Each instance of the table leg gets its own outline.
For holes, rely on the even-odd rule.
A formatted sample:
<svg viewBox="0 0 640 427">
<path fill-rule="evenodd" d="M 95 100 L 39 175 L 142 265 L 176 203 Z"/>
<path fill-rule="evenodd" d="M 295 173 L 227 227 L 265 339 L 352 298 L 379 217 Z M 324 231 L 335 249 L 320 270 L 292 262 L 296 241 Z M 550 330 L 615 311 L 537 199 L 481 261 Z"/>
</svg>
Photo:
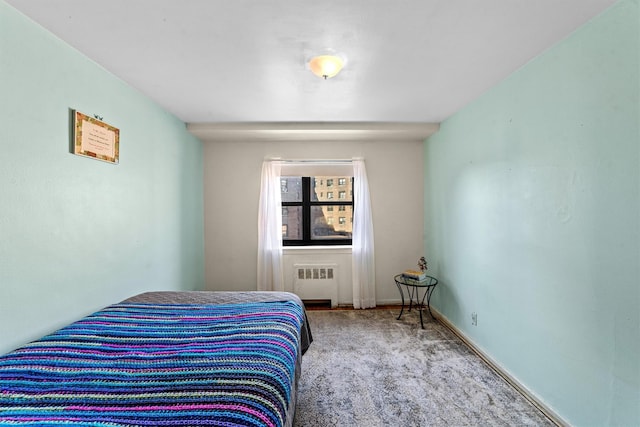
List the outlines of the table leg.
<svg viewBox="0 0 640 427">
<path fill-rule="evenodd" d="M 424 329 L 423 319 L 424 303 L 425 298 L 427 295 L 429 289 L 428 286 L 426 290 L 425 288 L 425 292 L 421 301 L 420 302 L 419 310 L 420 312 L 420 316 L 421 328 Z M 417 295 L 417 302 L 419 297 L 419 292 Z"/>
<path fill-rule="evenodd" d="M 427 289 L 428 294 L 427 301 L 427 306 L 430 314 L 433 319 L 434 317 L 430 308 L 430 300 L 433 292 L 435 288 L 435 286 L 432 286 Z"/>
<path fill-rule="evenodd" d="M 427 286 L 421 302 L 420 303 L 420 317 L 422 329 L 424 329 L 422 312 L 424 311 L 425 305 L 424 307 L 424 303 L 425 297 L 427 300 L 427 308 L 432 319 L 434 319 L 434 317 L 431 311 L 430 306 L 430 302 L 431 296 L 435 287 L 436 286 Z"/>
<path fill-rule="evenodd" d="M 404 298 L 404 294 L 402 290 L 402 288 L 400 284 L 396 282 L 396 284 L 399 290 L 401 297 L 402 304 L 401 309 L 401 311 L 397 319 L 399 321 L 403 313 L 405 301 Z"/>
<path fill-rule="evenodd" d="M 407 286 L 407 294 L 408 292 L 410 302 L 409 303 L 409 307 L 408 311 L 410 312 L 412 308 L 413 304 L 414 296 L 416 300 L 416 305 L 418 304 L 419 298 L 418 300 L 417 290 L 415 286 Z"/>
</svg>

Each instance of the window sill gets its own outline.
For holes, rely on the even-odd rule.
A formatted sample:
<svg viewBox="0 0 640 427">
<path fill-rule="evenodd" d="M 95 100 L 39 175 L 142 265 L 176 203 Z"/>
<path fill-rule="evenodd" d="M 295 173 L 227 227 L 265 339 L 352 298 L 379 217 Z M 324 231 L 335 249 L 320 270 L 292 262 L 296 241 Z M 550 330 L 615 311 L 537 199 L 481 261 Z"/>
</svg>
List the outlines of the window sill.
<svg viewBox="0 0 640 427">
<path fill-rule="evenodd" d="M 340 245 L 329 245 L 325 246 L 287 246 L 283 247 L 283 254 L 306 253 L 323 253 L 346 254 L 352 254 L 352 245 L 346 245 L 342 246 Z"/>
</svg>

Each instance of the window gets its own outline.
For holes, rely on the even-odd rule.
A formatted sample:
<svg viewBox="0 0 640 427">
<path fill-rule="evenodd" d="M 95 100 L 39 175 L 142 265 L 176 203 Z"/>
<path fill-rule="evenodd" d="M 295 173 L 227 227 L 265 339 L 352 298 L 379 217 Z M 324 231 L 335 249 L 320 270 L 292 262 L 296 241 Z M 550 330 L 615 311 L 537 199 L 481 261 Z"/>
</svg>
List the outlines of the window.
<svg viewBox="0 0 640 427">
<path fill-rule="evenodd" d="M 353 213 L 353 177 L 282 177 L 282 198 L 283 246 L 301 245 L 351 245 Z M 338 192 L 338 199 L 334 198 L 334 191 L 328 191 L 334 186 L 334 182 L 343 183 L 347 188 Z"/>
</svg>

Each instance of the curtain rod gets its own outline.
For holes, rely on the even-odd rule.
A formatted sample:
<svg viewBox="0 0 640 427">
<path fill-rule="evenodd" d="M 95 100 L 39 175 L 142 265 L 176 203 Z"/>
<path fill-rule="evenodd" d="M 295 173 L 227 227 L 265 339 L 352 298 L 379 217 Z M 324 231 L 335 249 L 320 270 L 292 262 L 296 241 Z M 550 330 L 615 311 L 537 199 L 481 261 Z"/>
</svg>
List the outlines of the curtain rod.
<svg viewBox="0 0 640 427">
<path fill-rule="evenodd" d="M 301 164 L 308 163 L 322 164 L 333 163 L 352 163 L 353 161 L 362 158 L 355 158 L 351 159 L 290 159 L 272 158 L 268 158 L 264 160 L 271 161 L 276 161 L 284 163 L 303 163 Z"/>
</svg>

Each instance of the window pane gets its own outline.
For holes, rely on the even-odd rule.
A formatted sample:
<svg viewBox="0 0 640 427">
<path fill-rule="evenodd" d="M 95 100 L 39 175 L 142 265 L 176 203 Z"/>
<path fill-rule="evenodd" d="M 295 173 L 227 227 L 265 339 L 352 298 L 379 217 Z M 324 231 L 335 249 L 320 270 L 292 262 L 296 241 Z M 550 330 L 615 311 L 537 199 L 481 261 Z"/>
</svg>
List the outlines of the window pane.
<svg viewBox="0 0 640 427">
<path fill-rule="evenodd" d="M 281 186 L 282 202 L 302 202 L 302 177 L 286 177 L 282 176 L 281 179 Z"/>
<path fill-rule="evenodd" d="M 315 177 L 311 177 L 311 201 L 314 202 L 321 201 L 319 202 L 340 198 L 340 201 L 352 201 L 352 178 L 350 177 L 317 176 Z"/>
<path fill-rule="evenodd" d="M 301 240 L 303 231 L 302 226 L 302 206 L 289 206 L 282 208 L 282 234 L 283 240 Z"/>
<path fill-rule="evenodd" d="M 311 206 L 311 239 L 315 240 L 330 239 L 351 239 L 352 231 L 352 206 L 347 206 L 345 210 L 340 212 L 336 211 L 330 211 L 328 206 Z M 348 222 L 346 218 L 350 219 Z"/>
</svg>

